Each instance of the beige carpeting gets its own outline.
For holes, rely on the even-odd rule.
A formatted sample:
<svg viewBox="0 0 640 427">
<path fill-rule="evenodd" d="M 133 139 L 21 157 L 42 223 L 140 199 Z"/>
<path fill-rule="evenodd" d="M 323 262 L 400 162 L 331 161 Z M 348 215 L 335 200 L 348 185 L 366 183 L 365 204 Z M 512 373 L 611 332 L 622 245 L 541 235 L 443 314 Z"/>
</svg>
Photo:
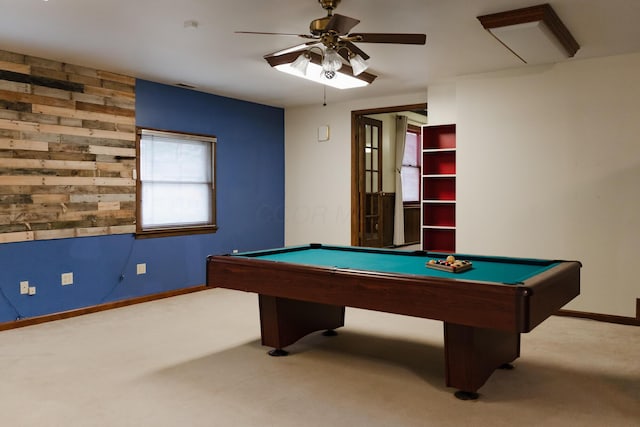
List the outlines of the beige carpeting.
<svg viewBox="0 0 640 427">
<path fill-rule="evenodd" d="M 260 343 L 257 295 L 217 289 L 0 333 L 0 426 L 24 427 L 79 426 L 435 426 L 640 426 L 640 328 L 553 316 L 529 334 L 523 334 L 522 357 L 515 362 L 516 370 L 496 372 L 482 389 L 478 401 L 458 401 L 444 384 L 441 322 L 347 308 L 346 326 L 332 339 L 315 332 L 288 348 L 292 355 L 282 358 L 269 357 Z"/>
</svg>

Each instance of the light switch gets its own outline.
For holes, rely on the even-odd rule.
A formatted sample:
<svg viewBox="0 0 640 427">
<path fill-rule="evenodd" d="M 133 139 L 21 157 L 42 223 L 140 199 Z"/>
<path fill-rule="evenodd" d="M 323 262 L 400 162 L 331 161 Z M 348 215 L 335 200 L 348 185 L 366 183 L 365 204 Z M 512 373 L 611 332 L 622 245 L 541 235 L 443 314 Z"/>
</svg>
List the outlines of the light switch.
<svg viewBox="0 0 640 427">
<path fill-rule="evenodd" d="M 319 127 L 318 128 L 318 141 L 320 142 L 324 142 L 329 140 L 330 138 L 330 130 L 329 125 L 323 125 Z"/>
</svg>

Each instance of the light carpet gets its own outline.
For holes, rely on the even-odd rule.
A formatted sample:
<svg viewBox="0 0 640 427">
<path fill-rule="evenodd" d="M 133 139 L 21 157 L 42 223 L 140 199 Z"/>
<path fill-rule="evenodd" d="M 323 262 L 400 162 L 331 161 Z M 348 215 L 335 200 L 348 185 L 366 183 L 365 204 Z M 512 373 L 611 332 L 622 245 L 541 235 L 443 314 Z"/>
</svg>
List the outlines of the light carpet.
<svg viewBox="0 0 640 427">
<path fill-rule="evenodd" d="M 24 328 L 0 332 L 0 426 L 48 426 L 494 426 L 640 426 L 640 328 L 565 317 L 551 317 L 533 331 L 522 335 L 521 355 L 512 371 L 497 371 L 481 389 L 478 401 L 459 401 L 444 384 L 443 323 L 436 321 L 348 308 L 345 325 L 336 337 L 325 337 L 315 332 L 289 347 L 290 357 L 270 358 L 260 343 L 257 295 L 234 291 L 216 289 Z"/>
</svg>

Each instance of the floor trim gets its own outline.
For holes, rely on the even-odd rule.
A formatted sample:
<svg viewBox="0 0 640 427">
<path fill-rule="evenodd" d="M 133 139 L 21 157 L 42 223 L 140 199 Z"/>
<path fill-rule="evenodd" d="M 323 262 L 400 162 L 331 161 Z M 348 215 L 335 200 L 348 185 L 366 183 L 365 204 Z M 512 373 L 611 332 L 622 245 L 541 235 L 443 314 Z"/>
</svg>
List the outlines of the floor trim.
<svg viewBox="0 0 640 427">
<path fill-rule="evenodd" d="M 154 294 L 117 301 L 56 313 L 40 316 L 21 319 L 15 321 L 0 323 L 0 331 L 2 331 L 35 325 L 52 321 L 70 318 L 87 314 L 118 308 L 141 303 L 182 295 L 209 289 L 205 284 L 197 286 L 185 288 Z"/>
<path fill-rule="evenodd" d="M 560 310 L 555 314 L 559 316 L 582 318 L 599 321 L 609 323 L 628 325 L 635 326 L 640 326 L 640 316 L 637 315 L 636 318 L 622 316 L 601 314 L 595 313 L 577 311 L 569 310 Z"/>
</svg>

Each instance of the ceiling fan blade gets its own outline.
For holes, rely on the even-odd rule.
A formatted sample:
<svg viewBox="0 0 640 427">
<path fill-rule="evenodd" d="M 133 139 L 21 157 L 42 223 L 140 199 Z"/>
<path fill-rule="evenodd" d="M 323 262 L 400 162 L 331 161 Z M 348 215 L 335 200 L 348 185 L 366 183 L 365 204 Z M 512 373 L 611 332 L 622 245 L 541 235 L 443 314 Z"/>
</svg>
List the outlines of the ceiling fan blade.
<svg viewBox="0 0 640 427">
<path fill-rule="evenodd" d="M 287 33 L 265 32 L 242 31 L 235 31 L 236 34 L 244 34 L 265 35 L 274 35 L 295 36 L 310 39 L 315 39 L 316 37 L 312 35 L 304 34 Z"/>
<path fill-rule="evenodd" d="M 358 54 L 365 60 L 368 60 L 370 57 L 353 43 L 349 41 L 345 41 L 344 43 L 347 48 L 353 53 Z M 349 60 L 348 56 L 348 52 L 346 57 L 341 54 L 347 61 Z M 339 53 L 343 51 L 342 49 Z"/>
<path fill-rule="evenodd" d="M 335 31 L 339 35 L 344 35 L 360 22 L 360 20 L 342 15 L 338 14 L 333 14 L 327 24 L 325 31 Z"/>
<path fill-rule="evenodd" d="M 424 45 L 426 42 L 426 34 L 398 33 L 354 33 L 347 35 L 349 39 L 355 42 L 376 43 L 405 44 L 409 44 Z"/>
</svg>

